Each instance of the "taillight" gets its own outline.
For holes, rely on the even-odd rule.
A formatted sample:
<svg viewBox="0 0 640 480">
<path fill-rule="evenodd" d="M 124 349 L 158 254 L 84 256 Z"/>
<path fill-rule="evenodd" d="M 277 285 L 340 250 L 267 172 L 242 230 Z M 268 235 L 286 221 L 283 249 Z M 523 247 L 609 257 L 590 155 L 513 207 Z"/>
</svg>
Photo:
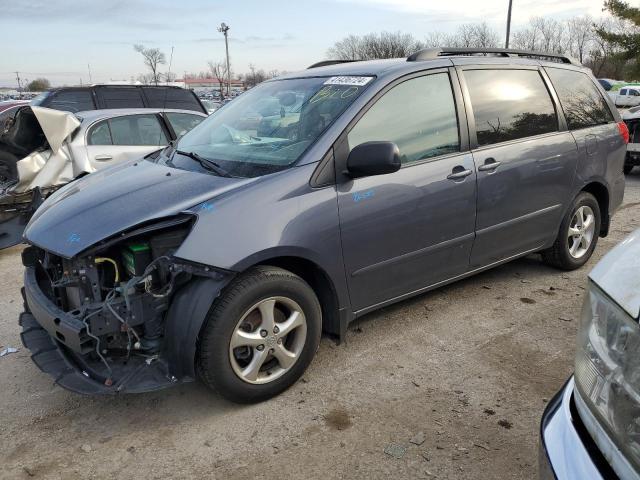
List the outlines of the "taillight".
<svg viewBox="0 0 640 480">
<path fill-rule="evenodd" d="M 628 144 L 630 139 L 629 129 L 624 121 L 621 121 L 617 124 L 621 135 L 623 139 L 625 144 Z"/>
</svg>

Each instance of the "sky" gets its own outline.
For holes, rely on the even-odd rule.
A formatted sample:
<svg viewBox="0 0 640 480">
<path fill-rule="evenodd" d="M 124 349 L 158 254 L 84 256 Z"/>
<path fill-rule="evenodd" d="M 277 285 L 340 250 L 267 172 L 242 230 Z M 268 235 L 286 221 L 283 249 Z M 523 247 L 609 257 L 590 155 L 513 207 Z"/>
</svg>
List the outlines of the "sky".
<svg viewBox="0 0 640 480">
<path fill-rule="evenodd" d="M 457 0 L 452 2 L 437 0 L 227 0 L 0 0 L 0 87 L 16 87 L 16 70 L 23 80 L 47 77 L 53 85 L 89 83 L 89 64 L 93 83 L 128 79 L 146 71 L 140 55 L 133 50 L 134 43 L 159 48 L 169 57 L 173 46 L 174 51 L 171 71 L 182 77 L 184 72 L 205 71 L 209 60 L 220 61 L 224 60 L 224 38 L 216 29 L 222 21 L 229 25 L 229 47 L 233 72 L 246 73 L 251 63 L 258 69 L 295 71 L 326 58 L 327 49 L 346 35 L 385 31 L 403 31 L 421 39 L 431 31 L 453 32 L 463 23 L 485 21 L 504 35 L 508 0 Z M 548 16 L 558 19 L 585 14 L 602 15 L 602 0 L 513 0 L 513 28 L 523 25 L 533 16 Z"/>
</svg>

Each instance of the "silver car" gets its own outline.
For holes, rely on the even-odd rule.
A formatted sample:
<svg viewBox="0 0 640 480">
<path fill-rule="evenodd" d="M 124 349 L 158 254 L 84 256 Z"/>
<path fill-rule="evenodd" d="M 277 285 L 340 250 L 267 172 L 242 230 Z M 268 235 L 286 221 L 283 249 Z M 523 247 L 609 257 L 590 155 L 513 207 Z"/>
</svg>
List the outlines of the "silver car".
<svg viewBox="0 0 640 480">
<path fill-rule="evenodd" d="M 153 109 L 148 108 L 95 110 L 75 113 L 66 112 L 35 106 L 26 106 L 16 110 L 12 117 L 5 119 L 0 126 L 0 249 L 20 243 L 24 227 L 44 196 L 63 185 L 79 177 L 121 162 L 142 157 L 174 141 L 206 118 L 205 114 L 189 110 Z"/>
<path fill-rule="evenodd" d="M 577 344 L 574 375 L 549 404 L 543 416 L 541 428 L 540 479 L 640 479 L 640 330 L 638 324 L 640 316 L 640 230 L 638 230 L 605 256 L 590 273 L 588 290 L 582 312 Z"/>
</svg>

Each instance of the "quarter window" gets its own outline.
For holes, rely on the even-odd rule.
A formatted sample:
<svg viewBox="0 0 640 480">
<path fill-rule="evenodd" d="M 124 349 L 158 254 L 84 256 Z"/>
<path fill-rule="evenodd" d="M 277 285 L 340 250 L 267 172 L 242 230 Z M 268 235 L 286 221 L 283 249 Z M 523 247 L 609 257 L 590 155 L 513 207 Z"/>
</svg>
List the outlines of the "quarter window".
<svg viewBox="0 0 640 480">
<path fill-rule="evenodd" d="M 572 70 L 553 68 L 546 68 L 547 72 L 554 86 L 565 114 L 569 129 L 574 130 L 608 123 L 613 121 L 613 116 L 605 100 L 590 78 L 584 73 Z"/>
<path fill-rule="evenodd" d="M 108 121 L 105 120 L 93 126 L 90 132 L 88 141 L 89 145 L 112 145 L 111 133 L 109 128 Z"/>
<path fill-rule="evenodd" d="M 169 123 L 173 129 L 177 138 L 184 134 L 193 128 L 204 120 L 204 117 L 196 115 L 181 113 L 170 112 L 165 114 Z"/>
<path fill-rule="evenodd" d="M 371 141 L 392 141 L 398 146 L 402 164 L 428 159 L 440 155 L 459 151 L 459 136 L 454 98 L 448 74 L 442 73 L 429 75 L 408 80 L 396 86 L 383 95 L 364 115 L 348 134 L 349 148 Z"/>
<path fill-rule="evenodd" d="M 557 115 L 549 93 L 538 71 L 534 70 L 471 70 L 464 73 L 473 109 L 478 145 L 482 146 L 557 131 L 558 127 Z"/>
</svg>

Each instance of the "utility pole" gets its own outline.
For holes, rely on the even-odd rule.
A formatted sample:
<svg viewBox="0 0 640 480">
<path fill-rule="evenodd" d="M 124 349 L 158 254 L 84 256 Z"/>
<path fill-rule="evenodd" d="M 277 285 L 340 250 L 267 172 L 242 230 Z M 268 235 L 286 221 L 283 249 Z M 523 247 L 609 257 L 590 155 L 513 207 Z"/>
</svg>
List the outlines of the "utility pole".
<svg viewBox="0 0 640 480">
<path fill-rule="evenodd" d="M 231 96 L 230 95 L 231 84 L 230 79 L 230 65 L 229 60 L 228 37 L 228 32 L 230 27 L 223 22 L 218 29 L 219 32 L 223 33 L 225 38 L 226 56 L 227 83 L 227 97 Z"/>
<path fill-rule="evenodd" d="M 89 80 L 89 84 L 92 84 L 93 83 L 92 80 L 91 68 L 89 63 L 87 64 L 88 68 Z"/>
<path fill-rule="evenodd" d="M 512 7 L 512 1 L 514 0 L 509 0 L 508 12 L 507 19 L 506 36 L 505 47 L 507 49 L 509 48 L 510 32 L 511 25 Z"/>
<path fill-rule="evenodd" d="M 20 100 L 22 98 L 21 89 L 21 82 L 19 74 L 20 73 L 16 71 L 16 76 L 18 87 L 18 92 Z"/>
<path fill-rule="evenodd" d="M 173 56 L 174 50 L 174 46 L 172 46 L 171 51 L 169 66 L 168 72 L 167 75 L 165 85 L 168 85 L 168 82 L 171 81 L 171 73 Z"/>
</svg>

